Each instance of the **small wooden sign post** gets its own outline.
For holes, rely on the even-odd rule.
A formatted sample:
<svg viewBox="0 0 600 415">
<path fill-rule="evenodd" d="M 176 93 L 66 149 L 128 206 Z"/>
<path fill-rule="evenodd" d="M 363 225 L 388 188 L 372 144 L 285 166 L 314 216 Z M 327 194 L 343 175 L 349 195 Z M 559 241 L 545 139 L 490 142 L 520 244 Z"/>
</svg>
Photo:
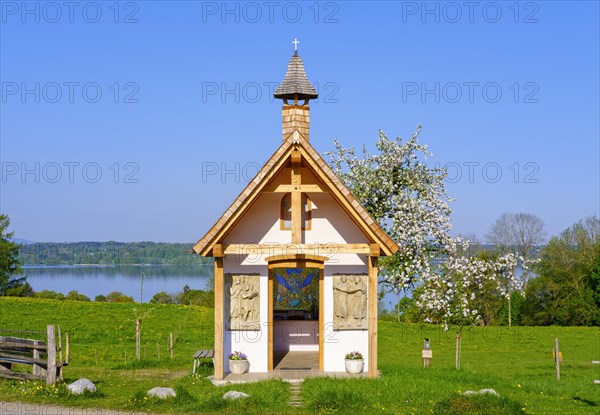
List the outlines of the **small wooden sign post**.
<svg viewBox="0 0 600 415">
<path fill-rule="evenodd" d="M 432 358 L 432 351 L 430 348 L 430 342 L 429 338 L 425 338 L 424 341 L 424 346 L 422 351 L 422 355 L 423 367 L 427 368 L 428 367 L 430 366 Z"/>
</svg>

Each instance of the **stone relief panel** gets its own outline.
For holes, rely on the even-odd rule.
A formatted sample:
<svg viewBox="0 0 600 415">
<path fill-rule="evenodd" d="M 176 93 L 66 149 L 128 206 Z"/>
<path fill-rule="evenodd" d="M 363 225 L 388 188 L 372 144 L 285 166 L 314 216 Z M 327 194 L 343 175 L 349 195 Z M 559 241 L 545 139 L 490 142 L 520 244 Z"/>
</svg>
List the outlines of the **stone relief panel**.
<svg viewBox="0 0 600 415">
<path fill-rule="evenodd" d="M 367 275 L 362 274 L 360 275 L 333 275 L 333 295 L 334 315 L 333 320 L 334 326 L 334 330 L 364 330 L 368 329 L 367 313 Z"/>
<path fill-rule="evenodd" d="M 226 274 L 224 287 L 225 289 L 225 316 L 228 330 L 260 330 L 260 275 L 254 275 Z"/>
</svg>

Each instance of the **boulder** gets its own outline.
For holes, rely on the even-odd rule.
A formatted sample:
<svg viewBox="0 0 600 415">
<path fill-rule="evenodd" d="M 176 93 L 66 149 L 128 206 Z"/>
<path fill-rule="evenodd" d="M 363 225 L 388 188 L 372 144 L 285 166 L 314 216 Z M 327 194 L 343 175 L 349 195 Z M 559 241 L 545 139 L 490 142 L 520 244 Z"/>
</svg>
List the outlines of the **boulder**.
<svg viewBox="0 0 600 415">
<path fill-rule="evenodd" d="M 225 399 L 234 399 L 247 398 L 251 396 L 247 394 L 242 392 L 234 391 L 230 391 L 226 393 L 225 393 L 222 398 Z"/>
<path fill-rule="evenodd" d="M 155 387 L 148 391 L 147 394 L 150 397 L 155 397 L 161 399 L 165 399 L 170 397 L 174 397 L 176 396 L 176 392 L 172 388 L 162 387 Z"/>
<path fill-rule="evenodd" d="M 87 390 L 93 393 L 96 392 L 97 389 L 93 382 L 86 378 L 82 378 L 68 385 L 67 384 L 67 388 L 72 394 L 77 395 L 83 394 Z"/>
<path fill-rule="evenodd" d="M 469 390 L 462 393 L 463 395 L 468 396 L 477 395 L 490 394 L 495 396 L 499 396 L 499 394 L 493 389 L 490 388 L 486 389 L 482 389 L 478 391 L 471 391 Z"/>
</svg>

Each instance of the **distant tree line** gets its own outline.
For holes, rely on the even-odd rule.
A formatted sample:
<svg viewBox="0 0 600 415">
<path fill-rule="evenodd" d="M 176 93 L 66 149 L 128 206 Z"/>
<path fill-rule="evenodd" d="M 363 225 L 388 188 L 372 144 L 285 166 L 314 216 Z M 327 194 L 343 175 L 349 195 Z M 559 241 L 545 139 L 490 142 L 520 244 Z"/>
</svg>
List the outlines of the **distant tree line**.
<svg viewBox="0 0 600 415">
<path fill-rule="evenodd" d="M 509 312 L 514 325 L 539 326 L 557 325 L 564 326 L 600 326 L 600 219 L 596 216 L 584 218 L 553 238 L 544 247 L 535 245 L 543 232 L 536 219 L 529 222 L 536 224 L 533 230 L 522 231 L 523 214 L 514 215 L 515 221 L 508 220 L 506 213 L 492 227 L 492 235 L 488 235 L 488 239 L 495 238 L 503 234 L 507 237 L 503 241 L 510 241 L 509 232 L 500 232 L 499 223 L 511 222 L 518 225 L 516 234 L 521 235 L 523 240 L 535 242 L 503 244 L 499 241 L 496 249 L 480 246 L 469 253 L 481 258 L 492 257 L 508 250 L 514 249 L 529 261 L 530 273 L 524 268 L 523 289 L 510 292 L 510 301 L 505 297 L 483 285 L 481 289 L 473 290 L 472 306 L 478 310 L 481 316 L 480 325 L 509 325 Z M 382 311 L 381 318 L 387 320 L 396 320 L 404 322 L 425 322 L 426 315 L 416 302 L 422 292 L 422 287 L 416 287 L 410 294 L 400 299 L 393 310 Z M 531 233 L 538 234 L 535 238 Z"/>
<path fill-rule="evenodd" d="M 195 265 L 212 263 L 212 258 L 199 257 L 190 253 L 193 243 L 167 243 L 145 242 L 124 243 L 112 242 L 38 243 L 21 245 L 18 251 L 20 263 L 24 265 L 68 265 L 89 264 L 110 265 L 133 264 L 180 265 Z"/>
<path fill-rule="evenodd" d="M 181 292 L 173 293 L 160 292 L 154 295 L 150 302 L 156 304 L 171 304 L 194 305 L 209 307 L 214 307 L 214 291 L 212 287 L 207 290 L 198 290 L 192 289 L 186 284 Z M 76 290 L 69 291 L 66 295 L 62 293 L 51 290 L 44 290 L 37 292 L 31 291 L 26 296 L 35 298 L 71 301 L 84 301 L 88 302 L 92 301 L 90 297 L 80 293 Z M 96 296 L 93 301 L 97 302 L 126 303 L 134 303 L 134 298 L 119 291 L 115 291 L 105 295 L 101 294 Z"/>
</svg>

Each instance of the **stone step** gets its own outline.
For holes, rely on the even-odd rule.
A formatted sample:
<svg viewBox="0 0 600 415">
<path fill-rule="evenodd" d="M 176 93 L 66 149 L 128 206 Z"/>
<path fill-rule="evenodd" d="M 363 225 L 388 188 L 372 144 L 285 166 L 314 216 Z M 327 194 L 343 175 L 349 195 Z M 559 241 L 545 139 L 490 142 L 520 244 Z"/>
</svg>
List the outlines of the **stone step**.
<svg viewBox="0 0 600 415">
<path fill-rule="evenodd" d="M 290 391 L 291 395 L 288 404 L 293 407 L 298 407 L 302 406 L 302 402 L 300 396 L 302 386 L 301 383 L 292 383 L 290 386 Z"/>
</svg>

